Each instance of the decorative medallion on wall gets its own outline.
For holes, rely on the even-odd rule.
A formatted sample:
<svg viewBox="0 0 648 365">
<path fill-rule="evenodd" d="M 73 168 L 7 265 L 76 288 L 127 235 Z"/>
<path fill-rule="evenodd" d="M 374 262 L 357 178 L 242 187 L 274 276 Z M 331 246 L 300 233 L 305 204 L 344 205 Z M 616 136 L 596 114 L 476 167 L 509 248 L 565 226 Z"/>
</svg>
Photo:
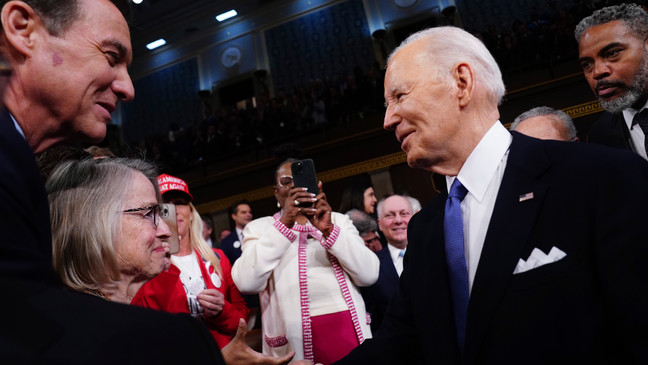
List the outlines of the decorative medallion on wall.
<svg viewBox="0 0 648 365">
<path fill-rule="evenodd" d="M 407 8 L 411 7 L 417 3 L 419 1 L 417 0 L 392 0 L 392 1 L 397 7 L 402 8 Z"/>
<path fill-rule="evenodd" d="M 233 68 L 241 64 L 242 58 L 242 53 L 241 49 L 236 46 L 228 46 L 222 53 L 220 59 L 221 64 L 224 68 L 229 69 Z"/>
</svg>

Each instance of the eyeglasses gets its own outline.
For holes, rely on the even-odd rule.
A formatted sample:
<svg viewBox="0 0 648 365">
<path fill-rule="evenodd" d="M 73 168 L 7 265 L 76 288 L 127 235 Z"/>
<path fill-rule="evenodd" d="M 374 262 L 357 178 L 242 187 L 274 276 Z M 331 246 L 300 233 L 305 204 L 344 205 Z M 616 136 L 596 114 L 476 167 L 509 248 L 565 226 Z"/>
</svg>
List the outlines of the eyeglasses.
<svg viewBox="0 0 648 365">
<path fill-rule="evenodd" d="M 134 213 L 138 212 L 147 211 L 144 215 L 138 214 L 143 218 L 151 220 L 153 223 L 154 227 L 158 227 L 159 219 L 160 205 L 155 205 L 151 206 L 143 207 L 139 208 L 135 208 L 122 211 L 122 213 Z"/>
<path fill-rule="evenodd" d="M 279 186 L 284 187 L 286 187 L 292 184 L 293 182 L 293 177 L 289 175 L 283 175 L 279 177 L 277 181 Z"/>
</svg>

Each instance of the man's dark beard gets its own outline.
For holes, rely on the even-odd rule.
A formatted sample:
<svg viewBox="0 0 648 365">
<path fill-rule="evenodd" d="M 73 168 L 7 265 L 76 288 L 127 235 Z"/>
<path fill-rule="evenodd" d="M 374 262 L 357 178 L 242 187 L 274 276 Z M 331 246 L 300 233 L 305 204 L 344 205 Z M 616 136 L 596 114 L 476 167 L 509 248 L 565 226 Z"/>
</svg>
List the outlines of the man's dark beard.
<svg viewBox="0 0 648 365">
<path fill-rule="evenodd" d="M 644 46 L 642 63 L 636 73 L 631 84 L 629 86 L 621 82 L 600 81 L 596 86 L 596 90 L 602 86 L 613 86 L 626 89 L 624 94 L 611 100 L 605 101 L 599 98 L 601 104 L 608 112 L 615 113 L 619 113 L 625 109 L 633 107 L 638 101 L 645 102 L 645 98 L 644 91 L 648 82 L 648 53 Z"/>
</svg>

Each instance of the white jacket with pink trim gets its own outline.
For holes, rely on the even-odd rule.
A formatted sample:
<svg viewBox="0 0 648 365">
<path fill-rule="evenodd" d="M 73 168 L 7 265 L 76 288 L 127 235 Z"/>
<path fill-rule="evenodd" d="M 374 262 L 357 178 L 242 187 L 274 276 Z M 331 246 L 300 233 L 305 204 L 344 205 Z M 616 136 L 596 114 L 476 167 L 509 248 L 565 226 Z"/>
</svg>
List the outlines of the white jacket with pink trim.
<svg viewBox="0 0 648 365">
<path fill-rule="evenodd" d="M 242 293 L 260 293 L 263 333 L 263 354 L 275 356 L 283 356 L 294 350 L 296 354 L 293 360 L 312 359 L 312 347 L 310 327 L 310 317 L 350 310 L 356 333 L 360 343 L 372 337 L 362 297 L 356 286 L 369 286 L 376 282 L 379 272 L 379 261 L 376 255 L 367 248 L 350 220 L 344 215 L 333 211 L 331 219 L 334 226 L 333 232 L 326 240 L 322 240 L 322 234 L 310 224 L 303 226 L 296 224 L 290 230 L 278 220 L 279 212 L 273 217 L 258 218 L 245 226 L 241 256 L 233 266 L 232 277 L 236 285 Z"/>
</svg>

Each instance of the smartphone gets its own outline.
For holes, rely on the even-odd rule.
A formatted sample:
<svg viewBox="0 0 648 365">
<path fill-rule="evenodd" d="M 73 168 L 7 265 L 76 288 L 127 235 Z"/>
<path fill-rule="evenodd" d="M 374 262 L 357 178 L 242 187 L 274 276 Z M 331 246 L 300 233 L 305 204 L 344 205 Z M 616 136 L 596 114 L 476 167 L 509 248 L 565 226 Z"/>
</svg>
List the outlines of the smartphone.
<svg viewBox="0 0 648 365">
<path fill-rule="evenodd" d="M 306 187 L 309 193 L 319 194 L 318 182 L 313 161 L 309 159 L 293 161 L 291 164 L 291 169 L 293 177 L 294 187 Z M 311 207 L 313 203 L 301 203 L 299 207 Z"/>
<path fill-rule="evenodd" d="M 177 222 L 175 206 L 174 204 L 160 204 L 160 215 L 161 217 L 169 227 L 171 233 L 169 239 L 170 253 L 175 254 L 179 252 L 179 240 L 177 228 Z"/>
</svg>

